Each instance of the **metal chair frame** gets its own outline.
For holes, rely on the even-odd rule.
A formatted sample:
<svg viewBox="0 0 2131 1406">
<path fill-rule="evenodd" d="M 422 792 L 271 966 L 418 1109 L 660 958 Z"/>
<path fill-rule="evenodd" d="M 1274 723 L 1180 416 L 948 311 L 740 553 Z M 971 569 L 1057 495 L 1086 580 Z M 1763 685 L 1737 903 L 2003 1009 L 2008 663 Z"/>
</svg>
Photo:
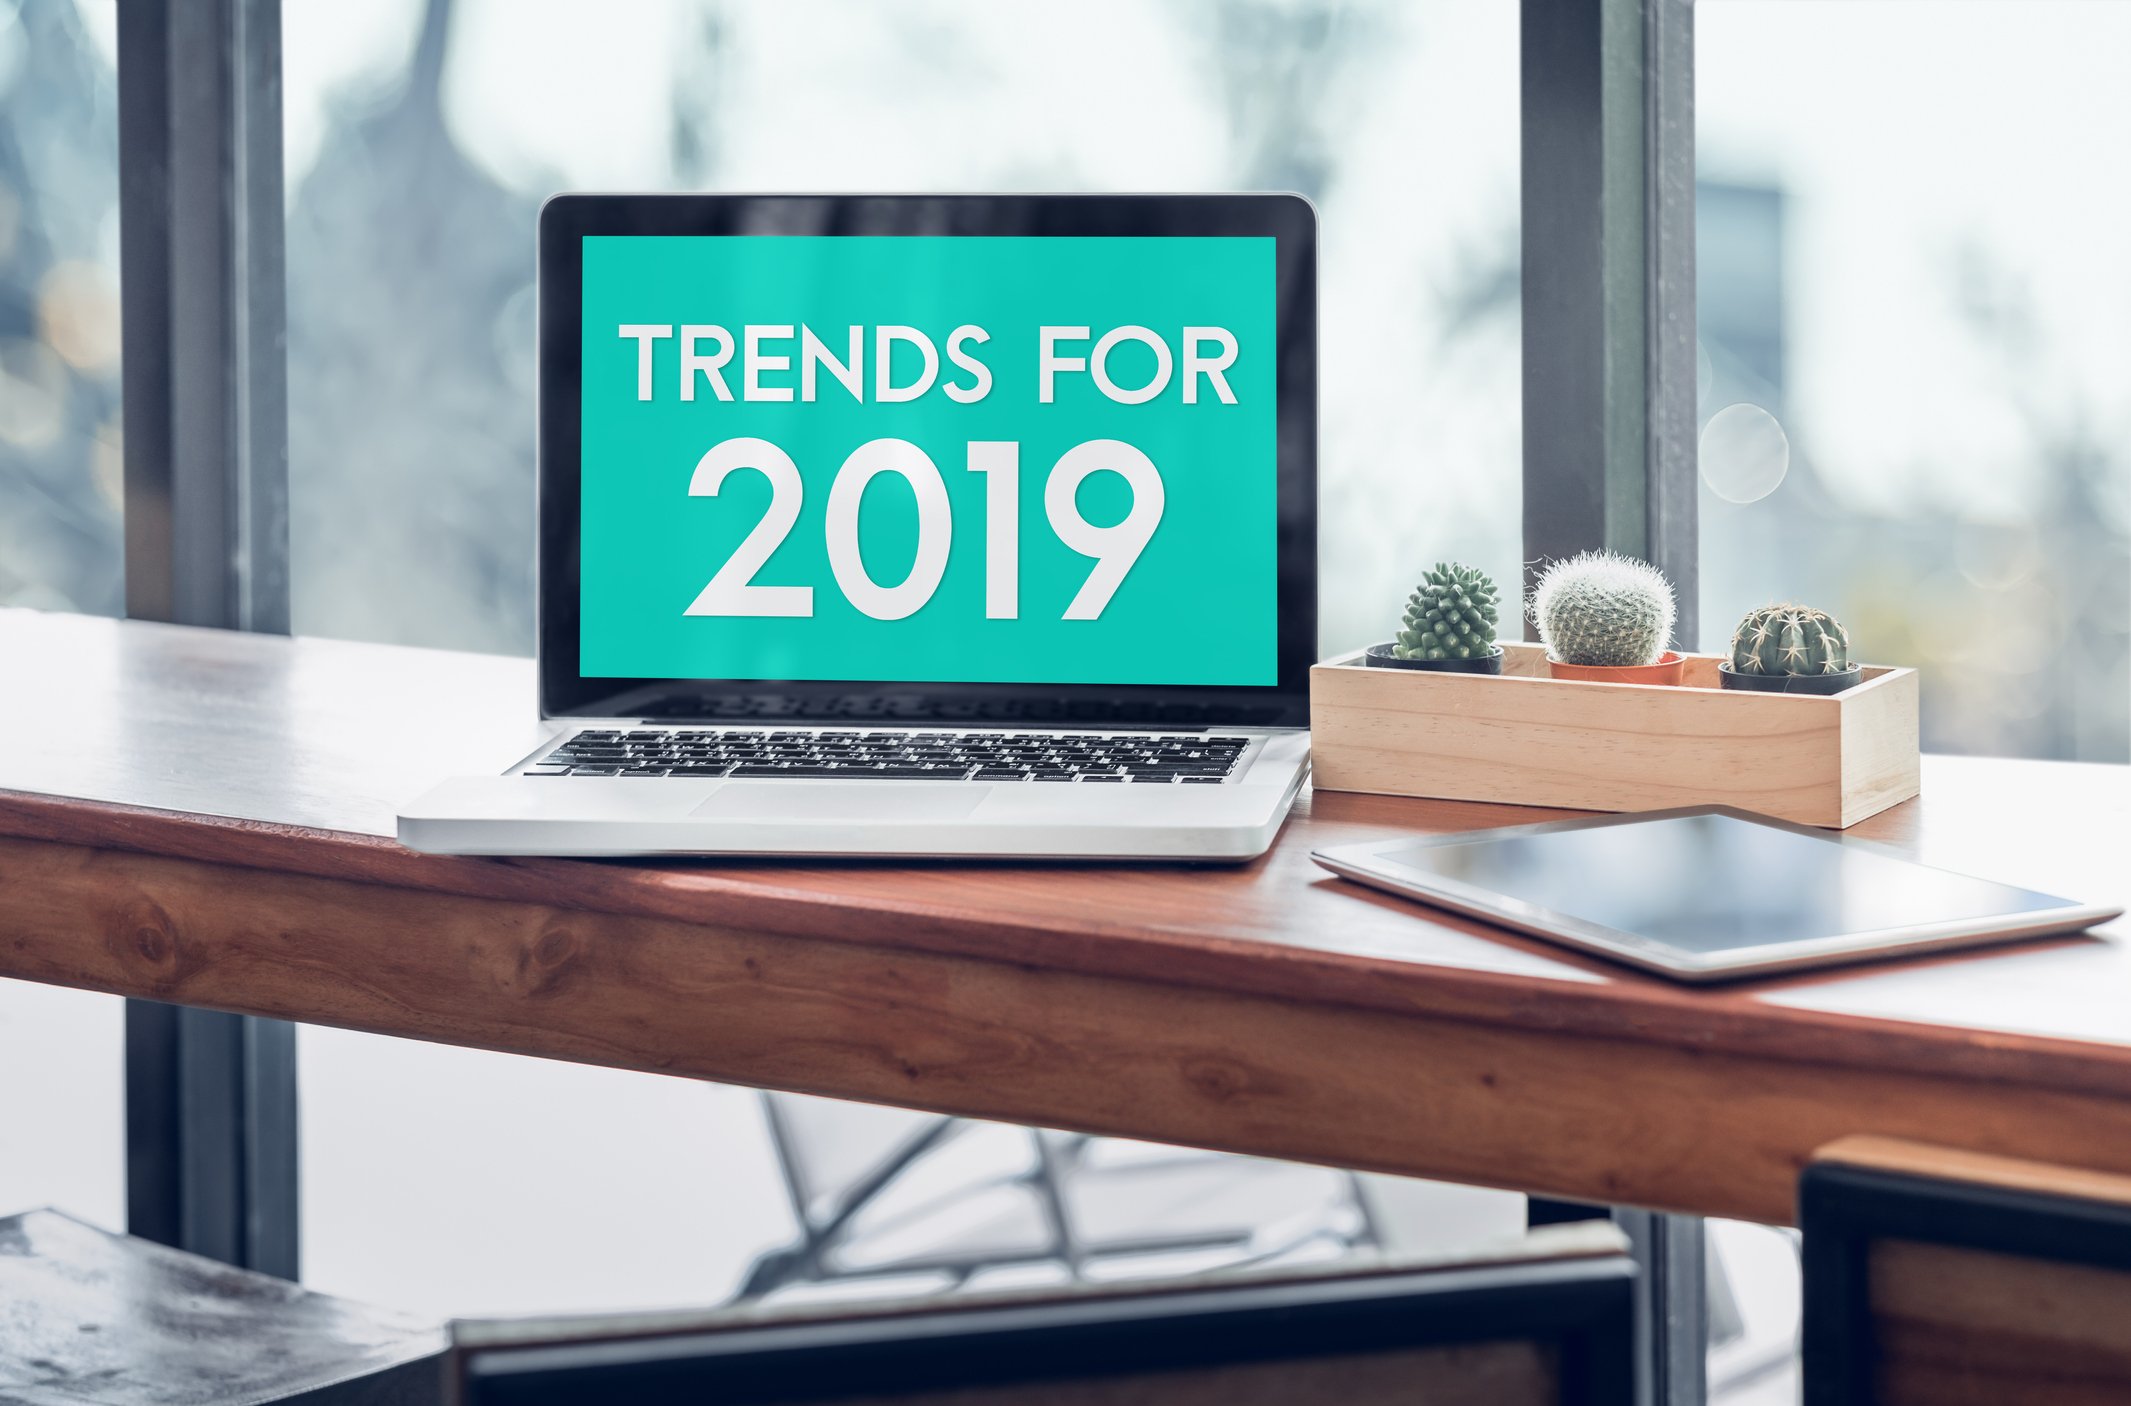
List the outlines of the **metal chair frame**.
<svg viewBox="0 0 2131 1406">
<path fill-rule="evenodd" d="M 1064 1187 L 1095 1138 L 1028 1127 L 1034 1155 L 1029 1169 L 1005 1180 L 1028 1186 L 1034 1192 L 1048 1229 L 1048 1242 L 1039 1250 L 1025 1253 L 916 1257 L 862 1270 L 838 1270 L 829 1255 L 845 1238 L 855 1219 L 923 1158 L 976 1125 L 972 1121 L 940 1114 L 917 1128 L 870 1172 L 836 1198 L 826 1214 L 819 1214 L 800 1176 L 805 1154 L 775 1095 L 764 1094 L 763 1102 L 771 1139 L 799 1229 L 799 1239 L 756 1259 L 735 1298 L 756 1298 L 795 1284 L 851 1281 L 914 1273 L 944 1273 L 951 1277 L 950 1289 L 960 1288 L 979 1270 L 1011 1265 L 1061 1263 L 1073 1282 L 1085 1282 L 1090 1261 L 1193 1250 L 1248 1247 L 1246 1254 L 1222 1268 L 1251 1264 L 1296 1250 L 1332 1232 L 1326 1228 L 1303 1226 L 1284 1236 L 1267 1236 L 1262 1232 L 1162 1236 L 1090 1248 L 1074 1221 Z M 1351 1246 L 1380 1244 L 1378 1229 L 1353 1172 L 1344 1173 L 1357 1229 L 1341 1241 Z M 1185 1151 L 1180 1157 L 1213 1156 Z"/>
</svg>

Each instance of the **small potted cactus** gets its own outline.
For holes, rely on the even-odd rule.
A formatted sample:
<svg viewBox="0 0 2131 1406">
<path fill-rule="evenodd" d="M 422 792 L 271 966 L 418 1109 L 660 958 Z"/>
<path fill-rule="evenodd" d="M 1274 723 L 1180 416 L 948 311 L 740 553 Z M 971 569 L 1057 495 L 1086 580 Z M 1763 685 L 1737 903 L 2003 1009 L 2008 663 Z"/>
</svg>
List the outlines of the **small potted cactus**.
<svg viewBox="0 0 2131 1406">
<path fill-rule="evenodd" d="M 1747 613 L 1733 633 L 1728 659 L 1718 664 L 1722 687 L 1760 691 L 1829 695 L 1842 692 L 1861 680 L 1861 666 L 1848 658 L 1848 635 L 1841 623 L 1822 610 L 1793 604 L 1765 606 Z"/>
<path fill-rule="evenodd" d="M 1499 592 L 1495 582 L 1482 571 L 1455 563 L 1437 563 L 1411 595 L 1395 642 L 1371 646 L 1365 653 L 1365 664 L 1378 667 L 1487 674 L 1501 673 L 1504 653 L 1496 640 Z"/>
<path fill-rule="evenodd" d="M 1528 609 L 1546 647 L 1550 673 L 1555 678 L 1602 682 L 1673 685 L 1681 682 L 1684 660 L 1679 652 L 1667 649 L 1675 620 L 1676 602 L 1671 583 L 1651 564 L 1607 551 L 1587 551 L 1550 565 L 1536 582 Z"/>
</svg>

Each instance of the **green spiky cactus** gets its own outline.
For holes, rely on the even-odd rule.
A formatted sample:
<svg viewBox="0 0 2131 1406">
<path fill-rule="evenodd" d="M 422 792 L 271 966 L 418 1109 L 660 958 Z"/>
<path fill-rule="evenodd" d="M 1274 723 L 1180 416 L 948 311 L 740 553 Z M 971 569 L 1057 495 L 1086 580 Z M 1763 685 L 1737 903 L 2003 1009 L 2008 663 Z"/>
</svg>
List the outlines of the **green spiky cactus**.
<svg viewBox="0 0 2131 1406">
<path fill-rule="evenodd" d="M 1489 657 L 1495 651 L 1499 593 L 1494 581 L 1481 571 L 1455 563 L 1437 563 L 1411 595 L 1392 652 L 1399 659 L 1457 660 Z"/>
<path fill-rule="evenodd" d="M 1657 568 L 1639 560 L 1604 551 L 1588 551 L 1550 565 L 1535 584 L 1529 612 L 1552 659 L 1567 664 L 1607 667 L 1633 667 L 1657 663 L 1669 642 L 1677 611 L 1672 585 Z"/>
<path fill-rule="evenodd" d="M 1849 667 L 1847 632 L 1838 620 L 1821 610 L 1793 604 L 1766 606 L 1749 612 L 1740 622 L 1731 640 L 1730 661 L 1735 673 L 1751 675 L 1813 675 L 1846 673 Z"/>
</svg>

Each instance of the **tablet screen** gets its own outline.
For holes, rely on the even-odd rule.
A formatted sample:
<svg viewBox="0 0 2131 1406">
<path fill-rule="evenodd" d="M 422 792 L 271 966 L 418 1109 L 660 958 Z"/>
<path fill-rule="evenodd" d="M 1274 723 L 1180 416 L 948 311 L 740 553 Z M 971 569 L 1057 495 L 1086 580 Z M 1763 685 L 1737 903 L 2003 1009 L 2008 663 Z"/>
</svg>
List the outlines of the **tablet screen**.
<svg viewBox="0 0 2131 1406">
<path fill-rule="evenodd" d="M 1703 955 L 2065 908 L 2066 900 L 1914 863 L 1876 850 L 1721 814 L 1700 814 L 1490 837 L 1382 850 L 1380 860 L 1410 871 L 1424 885 L 1430 876 L 1511 900 L 1514 907 L 1539 910 L 1685 953 Z"/>
</svg>

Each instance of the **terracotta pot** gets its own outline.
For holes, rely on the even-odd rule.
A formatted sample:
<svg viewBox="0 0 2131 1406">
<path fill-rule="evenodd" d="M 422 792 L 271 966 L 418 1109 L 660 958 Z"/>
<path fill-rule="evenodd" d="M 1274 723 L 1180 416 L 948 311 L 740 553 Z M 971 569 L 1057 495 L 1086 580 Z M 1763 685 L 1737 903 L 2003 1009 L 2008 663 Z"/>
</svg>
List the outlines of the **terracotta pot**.
<svg viewBox="0 0 2131 1406">
<path fill-rule="evenodd" d="M 1656 663 L 1642 666 L 1595 666 L 1568 664 L 1549 657 L 1547 661 L 1551 678 L 1596 682 L 1679 686 L 1683 677 L 1684 656 L 1676 651 L 1666 651 Z"/>
</svg>

